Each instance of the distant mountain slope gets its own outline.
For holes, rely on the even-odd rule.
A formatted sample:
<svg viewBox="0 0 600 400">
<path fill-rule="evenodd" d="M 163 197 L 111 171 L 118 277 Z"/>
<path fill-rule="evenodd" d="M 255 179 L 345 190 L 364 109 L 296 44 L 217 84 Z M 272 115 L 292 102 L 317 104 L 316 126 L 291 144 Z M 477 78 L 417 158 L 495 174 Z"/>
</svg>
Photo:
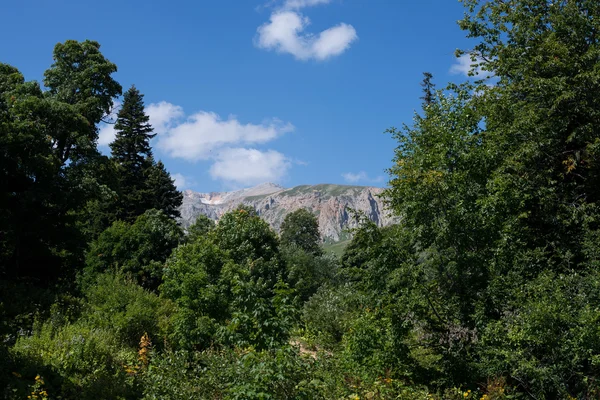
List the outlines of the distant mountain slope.
<svg viewBox="0 0 600 400">
<path fill-rule="evenodd" d="M 327 184 L 313 185 L 303 185 L 287 189 L 275 184 L 267 183 L 252 188 L 229 192 L 200 193 L 188 190 L 184 192 L 183 204 L 180 209 L 182 225 L 186 228 L 194 222 L 198 215 L 203 214 L 214 220 L 218 220 L 222 214 L 235 208 L 240 204 L 246 204 L 257 210 L 258 214 L 270 224 L 275 230 L 279 230 L 280 225 L 287 214 L 300 208 L 306 208 L 317 216 L 322 237 L 325 242 L 337 242 L 348 238 L 348 234 L 343 231 L 356 226 L 356 222 L 349 216 L 347 208 L 352 208 L 363 212 L 379 226 L 385 226 L 391 224 L 394 220 L 390 213 L 385 210 L 383 202 L 380 196 L 383 190 L 379 188 L 360 186 L 351 186 Z"/>
</svg>

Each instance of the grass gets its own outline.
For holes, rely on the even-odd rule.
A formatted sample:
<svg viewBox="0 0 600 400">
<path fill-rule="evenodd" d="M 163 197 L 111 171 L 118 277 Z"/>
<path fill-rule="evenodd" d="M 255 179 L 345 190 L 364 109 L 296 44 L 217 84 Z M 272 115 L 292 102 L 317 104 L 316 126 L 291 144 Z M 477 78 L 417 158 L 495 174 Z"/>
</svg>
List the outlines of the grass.
<svg viewBox="0 0 600 400">
<path fill-rule="evenodd" d="M 303 185 L 297 186 L 288 190 L 281 192 L 282 195 L 288 196 L 292 196 L 302 194 L 306 194 L 314 192 L 320 192 L 326 196 L 337 196 L 347 194 L 353 190 L 360 190 L 365 187 L 359 186 L 342 185 L 328 184 L 319 184 L 317 185 Z"/>
<path fill-rule="evenodd" d="M 346 239 L 348 240 L 344 240 L 337 242 L 331 243 L 327 243 L 323 244 L 323 248 L 325 252 L 331 252 L 335 254 L 336 256 L 341 257 L 343 254 L 345 249 L 348 245 L 350 243 L 351 239 Z"/>
</svg>

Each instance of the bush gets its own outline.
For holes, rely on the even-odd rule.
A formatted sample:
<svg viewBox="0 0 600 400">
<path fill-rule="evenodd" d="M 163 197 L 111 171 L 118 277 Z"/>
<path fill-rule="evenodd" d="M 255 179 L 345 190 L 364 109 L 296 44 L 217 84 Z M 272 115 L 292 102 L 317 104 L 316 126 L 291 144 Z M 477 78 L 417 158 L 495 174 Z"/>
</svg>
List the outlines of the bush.
<svg viewBox="0 0 600 400">
<path fill-rule="evenodd" d="M 163 272 L 163 264 L 176 246 L 180 243 L 183 237 L 183 233 L 176 222 L 160 211 L 154 210 L 148 210 L 137 218 L 133 226 L 119 220 L 105 231 L 92 243 L 87 255 L 87 276 L 84 283 L 91 284 L 96 274 L 108 271 L 116 272 L 117 271 L 129 274 L 133 277 L 143 286 L 152 290 L 156 290 L 161 281 Z"/>
<path fill-rule="evenodd" d="M 134 381 L 125 371 L 125 366 L 136 362 L 136 350 L 127 350 L 122 348 L 113 332 L 90 326 L 82 322 L 63 326 L 57 329 L 49 323 L 42 324 L 36 328 L 33 335 L 19 338 L 11 351 L 11 356 L 19 360 L 20 369 L 14 372 L 26 380 L 34 382 L 33 377 L 39 375 L 44 379 L 44 388 L 51 398 L 71 398 L 84 399 L 112 398 L 116 399 L 130 397 L 135 392 Z M 25 398 L 26 393 L 21 393 L 19 398 Z"/>
<path fill-rule="evenodd" d="M 316 384 L 310 379 L 310 361 L 298 354 L 296 350 L 287 347 L 266 351 L 227 349 L 220 351 L 208 351 L 200 353 L 176 353 L 168 352 L 156 358 L 151 362 L 144 380 L 144 400 L 167 399 L 238 399 L 318 399 L 323 397 L 319 395 Z"/>
<path fill-rule="evenodd" d="M 159 347 L 166 337 L 169 329 L 170 317 L 176 307 L 169 300 L 160 298 L 155 294 L 144 289 L 122 275 L 100 274 L 97 279 L 95 284 L 86 290 L 85 295 L 87 302 L 86 311 L 83 317 L 92 326 L 114 332 L 120 343 L 133 348 L 137 347 L 141 336 L 147 332 Z"/>
<path fill-rule="evenodd" d="M 364 300 L 363 296 L 350 286 L 344 286 L 337 288 L 332 288 L 324 286 L 320 288 L 314 296 L 304 305 L 303 314 L 303 319 L 308 335 L 315 338 L 319 344 L 331 349 L 337 347 L 340 343 L 351 322 Z"/>
<path fill-rule="evenodd" d="M 308 252 L 297 246 L 291 245 L 281 249 L 282 258 L 288 272 L 287 280 L 297 292 L 303 302 L 308 300 L 323 284 L 334 282 L 338 269 L 337 259 L 332 255 L 317 255 Z"/>
</svg>

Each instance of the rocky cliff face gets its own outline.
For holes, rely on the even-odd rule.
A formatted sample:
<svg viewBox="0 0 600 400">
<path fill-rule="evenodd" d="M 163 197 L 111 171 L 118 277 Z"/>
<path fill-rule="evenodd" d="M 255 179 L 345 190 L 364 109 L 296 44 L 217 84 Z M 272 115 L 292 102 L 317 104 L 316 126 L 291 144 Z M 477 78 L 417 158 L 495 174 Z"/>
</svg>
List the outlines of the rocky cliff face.
<svg viewBox="0 0 600 400">
<path fill-rule="evenodd" d="M 348 235 L 345 230 L 356 226 L 356 222 L 349 213 L 348 208 L 362 211 L 379 226 L 385 226 L 394 223 L 394 219 L 386 209 L 380 196 L 383 190 L 379 188 L 358 186 L 351 186 L 324 184 L 318 185 L 303 185 L 288 189 L 282 187 L 278 185 L 267 183 L 252 188 L 231 192 L 198 193 L 188 190 L 184 192 L 183 204 L 180 209 L 182 225 L 187 228 L 194 222 L 198 215 L 203 214 L 214 220 L 218 220 L 222 214 L 235 208 L 240 204 L 248 205 L 256 209 L 259 215 L 278 231 L 283 220 L 287 214 L 301 208 L 306 208 L 317 216 L 322 237 L 324 241 L 335 242 L 346 239 Z"/>
</svg>

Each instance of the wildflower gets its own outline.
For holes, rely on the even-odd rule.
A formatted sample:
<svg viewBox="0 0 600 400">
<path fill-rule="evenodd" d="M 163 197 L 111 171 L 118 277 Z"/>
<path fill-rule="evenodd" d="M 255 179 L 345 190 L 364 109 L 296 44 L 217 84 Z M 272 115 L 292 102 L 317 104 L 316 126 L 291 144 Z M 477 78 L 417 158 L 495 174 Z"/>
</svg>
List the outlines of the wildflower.
<svg viewBox="0 0 600 400">
<path fill-rule="evenodd" d="M 152 346 L 152 343 L 147 333 L 144 333 L 140 340 L 140 349 L 138 352 L 139 358 L 138 356 L 139 361 L 143 366 L 147 366 L 149 362 L 149 357 Z"/>
</svg>

